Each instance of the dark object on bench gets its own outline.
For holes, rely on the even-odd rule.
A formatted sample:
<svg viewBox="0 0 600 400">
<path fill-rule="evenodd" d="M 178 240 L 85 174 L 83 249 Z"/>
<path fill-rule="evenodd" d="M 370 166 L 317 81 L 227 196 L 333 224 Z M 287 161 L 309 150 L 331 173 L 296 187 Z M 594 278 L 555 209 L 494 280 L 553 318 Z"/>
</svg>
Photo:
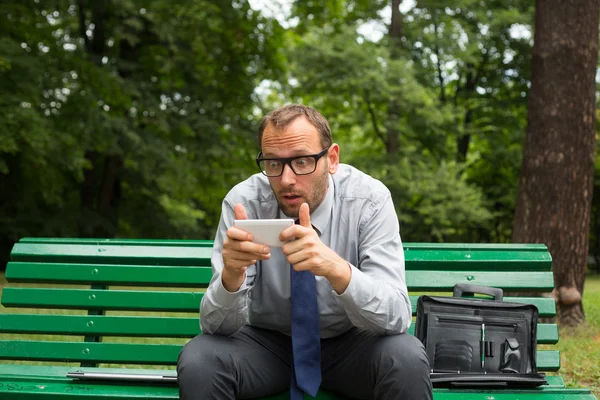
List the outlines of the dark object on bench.
<svg viewBox="0 0 600 400">
<path fill-rule="evenodd" d="M 434 387 L 479 387 L 483 385 L 509 387 L 536 387 L 547 383 L 545 374 L 537 372 L 536 358 L 538 311 L 535 305 L 502 301 L 503 294 L 501 289 L 465 284 L 457 284 L 454 289 L 454 297 L 422 295 L 418 298 L 415 335 L 425 346 L 432 369 L 431 379 Z M 487 294 L 493 296 L 493 299 L 477 298 L 466 298 L 462 295 Z"/>
</svg>

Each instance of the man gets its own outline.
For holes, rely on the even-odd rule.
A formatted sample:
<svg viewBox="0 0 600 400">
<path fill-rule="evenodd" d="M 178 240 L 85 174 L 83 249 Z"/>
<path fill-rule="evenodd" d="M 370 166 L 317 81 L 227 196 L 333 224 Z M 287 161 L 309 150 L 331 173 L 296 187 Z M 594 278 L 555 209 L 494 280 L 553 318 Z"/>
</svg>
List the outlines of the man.
<svg viewBox="0 0 600 400">
<path fill-rule="evenodd" d="M 263 119 L 259 129 L 259 142 L 262 150 L 257 159 L 261 172 L 234 187 L 223 201 L 221 220 L 215 238 L 212 257 L 213 277 L 200 306 L 202 334 L 191 340 L 183 349 L 178 362 L 178 378 L 181 399 L 247 399 L 273 395 L 290 389 L 291 399 L 301 399 L 304 391 L 313 397 L 319 388 L 336 392 L 353 399 L 432 399 L 427 356 L 419 340 L 405 333 L 411 322 L 411 306 L 405 281 L 404 258 L 397 218 L 389 191 L 382 183 L 347 165 L 339 164 L 339 146 L 333 143 L 328 121 L 313 108 L 300 105 L 288 105 L 272 112 Z M 282 231 L 280 239 L 288 242 L 281 248 L 271 248 L 252 242 L 252 235 L 232 226 L 235 219 L 289 218 L 297 219 L 299 223 Z"/>
</svg>

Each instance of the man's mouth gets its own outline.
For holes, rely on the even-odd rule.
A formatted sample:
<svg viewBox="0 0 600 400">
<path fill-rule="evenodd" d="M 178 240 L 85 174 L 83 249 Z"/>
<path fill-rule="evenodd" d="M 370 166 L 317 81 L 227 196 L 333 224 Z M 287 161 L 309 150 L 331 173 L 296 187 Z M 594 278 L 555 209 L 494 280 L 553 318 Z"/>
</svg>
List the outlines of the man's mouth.
<svg viewBox="0 0 600 400">
<path fill-rule="evenodd" d="M 296 194 L 282 194 L 282 198 L 288 201 L 294 201 L 301 198 L 301 196 Z"/>
</svg>

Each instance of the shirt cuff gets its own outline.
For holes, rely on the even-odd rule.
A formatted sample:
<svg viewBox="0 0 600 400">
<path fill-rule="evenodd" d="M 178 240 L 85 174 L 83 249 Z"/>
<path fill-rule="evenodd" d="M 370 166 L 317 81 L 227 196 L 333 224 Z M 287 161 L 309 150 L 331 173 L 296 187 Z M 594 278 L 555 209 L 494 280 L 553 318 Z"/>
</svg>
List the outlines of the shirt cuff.
<svg viewBox="0 0 600 400">
<path fill-rule="evenodd" d="M 367 303 L 372 295 L 370 278 L 352 264 L 348 263 L 352 271 L 350 281 L 346 289 L 343 293 L 339 294 L 332 290 L 333 295 L 339 298 L 344 303 L 347 305 L 361 306 Z"/>
<path fill-rule="evenodd" d="M 222 282 L 222 279 L 218 279 L 218 284 L 214 293 L 214 298 L 217 304 L 225 308 L 232 308 L 239 299 L 244 295 L 248 288 L 245 280 L 240 287 L 236 292 L 230 292 L 225 289 Z"/>
</svg>

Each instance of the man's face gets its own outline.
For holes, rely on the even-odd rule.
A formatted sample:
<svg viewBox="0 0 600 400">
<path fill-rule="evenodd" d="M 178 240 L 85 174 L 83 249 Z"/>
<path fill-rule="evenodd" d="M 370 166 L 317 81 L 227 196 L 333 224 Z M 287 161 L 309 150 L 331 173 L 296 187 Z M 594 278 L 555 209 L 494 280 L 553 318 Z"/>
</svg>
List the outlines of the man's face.
<svg viewBox="0 0 600 400">
<path fill-rule="evenodd" d="M 337 144 L 332 144 L 327 154 L 319 159 L 315 170 L 312 174 L 304 175 L 296 175 L 291 169 L 289 165 L 285 165 L 282 176 L 268 178 L 281 209 L 287 217 L 298 218 L 300 205 L 305 202 L 309 205 L 311 213 L 319 206 L 325 197 L 328 187 L 328 175 L 336 172 L 339 159 L 339 148 Z M 283 130 L 276 130 L 270 123 L 264 130 L 262 140 L 262 153 L 264 158 L 282 158 L 316 154 L 323 150 L 320 140 L 320 135 L 316 127 L 311 124 L 305 117 L 298 117 Z"/>
</svg>

